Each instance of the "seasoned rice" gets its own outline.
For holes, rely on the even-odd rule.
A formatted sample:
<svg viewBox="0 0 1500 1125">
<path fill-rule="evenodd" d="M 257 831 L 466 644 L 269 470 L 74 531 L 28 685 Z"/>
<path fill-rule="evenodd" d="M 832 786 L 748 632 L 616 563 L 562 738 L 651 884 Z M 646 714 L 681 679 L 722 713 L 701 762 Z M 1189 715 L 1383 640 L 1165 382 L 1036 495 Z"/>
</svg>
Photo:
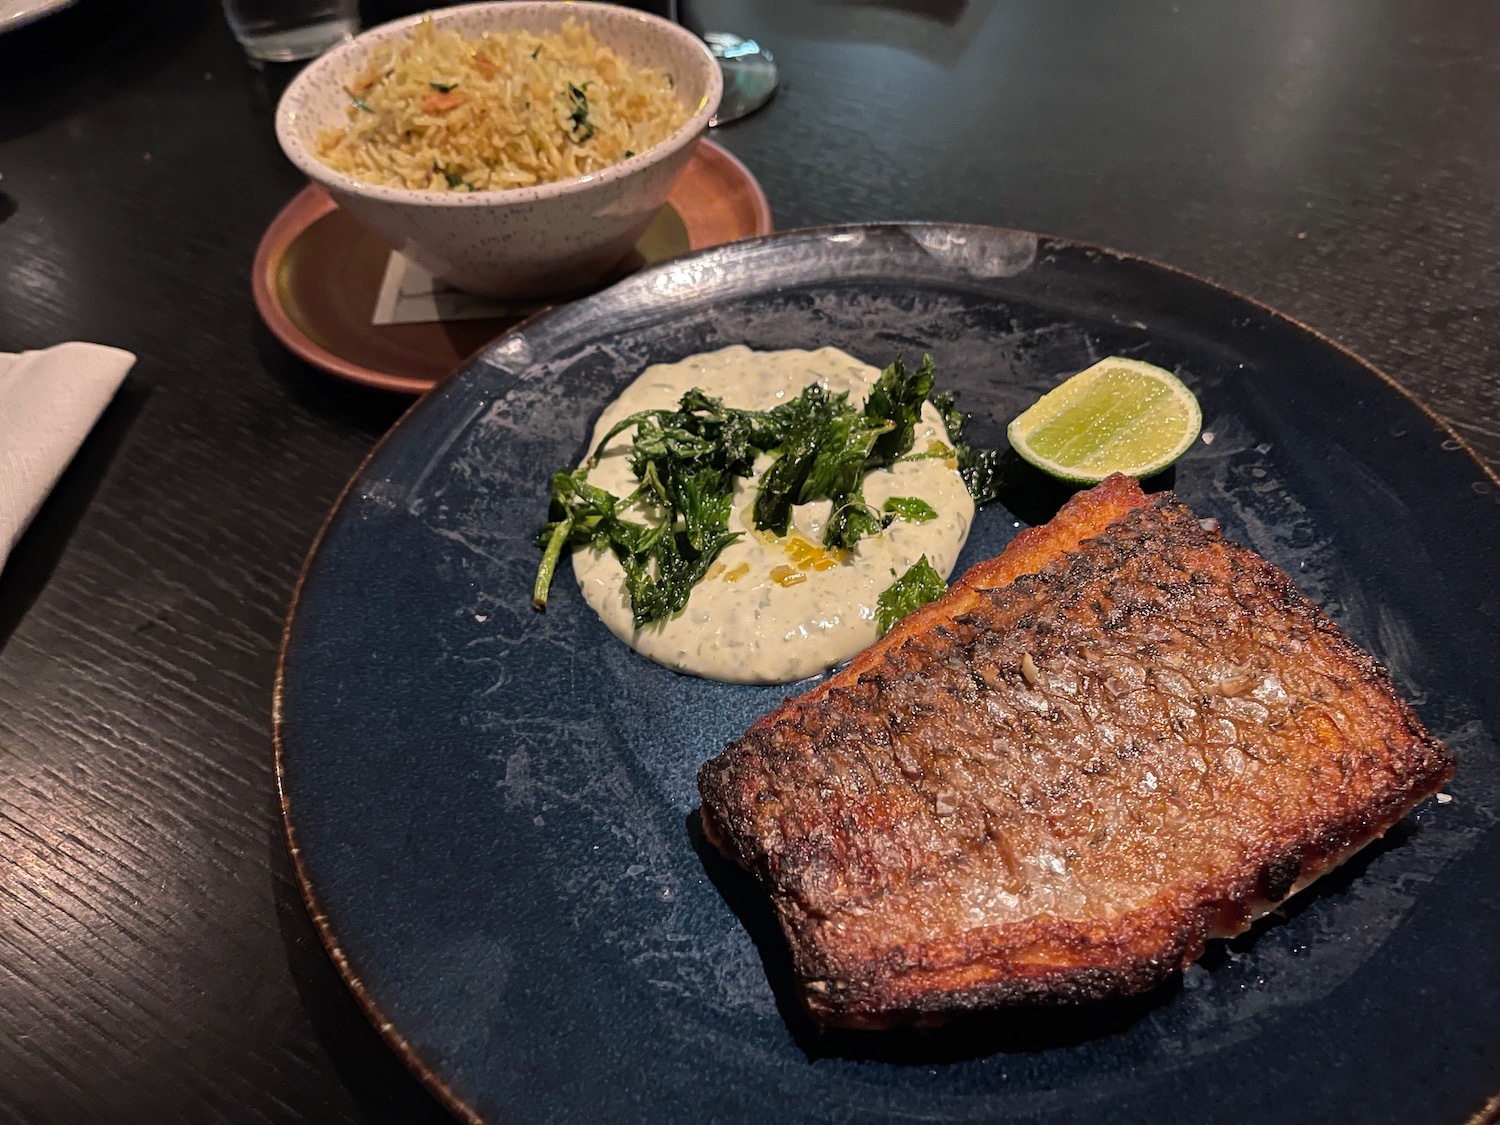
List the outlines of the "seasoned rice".
<svg viewBox="0 0 1500 1125">
<path fill-rule="evenodd" d="M 689 116 L 674 89 L 672 77 L 663 71 L 632 66 L 570 18 L 558 33 L 488 32 L 474 38 L 422 21 L 409 39 L 381 50 L 346 85 L 352 102 L 346 127 L 326 130 L 318 141 L 319 156 L 335 170 L 378 185 L 442 191 L 497 190 L 546 183 L 587 174 L 645 151 L 671 136 Z"/>
</svg>

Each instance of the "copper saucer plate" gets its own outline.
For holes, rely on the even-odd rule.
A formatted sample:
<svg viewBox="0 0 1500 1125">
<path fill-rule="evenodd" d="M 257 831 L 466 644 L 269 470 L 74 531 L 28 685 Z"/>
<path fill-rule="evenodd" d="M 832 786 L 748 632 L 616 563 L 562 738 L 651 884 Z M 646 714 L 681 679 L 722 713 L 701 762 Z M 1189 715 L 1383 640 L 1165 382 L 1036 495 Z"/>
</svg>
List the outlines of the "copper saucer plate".
<svg viewBox="0 0 1500 1125">
<path fill-rule="evenodd" d="M 422 394 L 491 340 L 523 319 L 522 315 L 442 322 L 372 325 L 371 318 L 390 248 L 348 215 L 321 188 L 311 184 L 296 195 L 271 222 L 258 246 L 251 277 L 256 306 L 267 327 L 288 349 L 312 365 L 339 378 L 399 393 Z M 773 231 L 771 211 L 763 190 L 745 165 L 718 144 L 704 139 L 674 185 L 668 199 L 627 260 L 604 281 L 607 285 L 641 268 L 693 251 Z"/>
</svg>

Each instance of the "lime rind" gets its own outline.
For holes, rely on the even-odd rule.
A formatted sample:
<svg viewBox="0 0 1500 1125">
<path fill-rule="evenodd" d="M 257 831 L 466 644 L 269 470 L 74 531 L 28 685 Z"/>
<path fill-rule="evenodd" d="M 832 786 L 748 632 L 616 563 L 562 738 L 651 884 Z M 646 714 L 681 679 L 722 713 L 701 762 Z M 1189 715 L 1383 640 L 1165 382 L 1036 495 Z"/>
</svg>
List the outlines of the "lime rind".
<svg viewBox="0 0 1500 1125">
<path fill-rule="evenodd" d="M 1046 394 L 1011 422 L 1007 432 L 1011 445 L 1022 458 L 1047 473 L 1073 483 L 1096 483 L 1115 472 L 1145 478 L 1170 466 L 1194 443 L 1201 429 L 1201 409 L 1195 396 L 1174 374 L 1154 365 L 1121 357 L 1109 357 L 1076 374 Z"/>
</svg>

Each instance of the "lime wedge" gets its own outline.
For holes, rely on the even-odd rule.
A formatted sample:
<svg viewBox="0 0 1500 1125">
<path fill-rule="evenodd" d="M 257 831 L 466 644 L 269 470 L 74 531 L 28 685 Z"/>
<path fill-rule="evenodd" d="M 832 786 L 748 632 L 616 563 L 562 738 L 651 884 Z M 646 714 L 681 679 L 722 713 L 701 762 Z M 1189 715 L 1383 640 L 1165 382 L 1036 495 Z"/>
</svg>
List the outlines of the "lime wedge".
<svg viewBox="0 0 1500 1125">
<path fill-rule="evenodd" d="M 1120 357 L 1108 357 L 1077 374 L 1043 396 L 1008 425 L 1009 442 L 1021 457 L 1049 474 L 1072 482 L 1095 483 L 1116 472 L 1142 478 L 1163 470 L 1183 454 L 1199 435 L 1202 414 L 1194 394 L 1172 373 L 1150 364 Z"/>
</svg>

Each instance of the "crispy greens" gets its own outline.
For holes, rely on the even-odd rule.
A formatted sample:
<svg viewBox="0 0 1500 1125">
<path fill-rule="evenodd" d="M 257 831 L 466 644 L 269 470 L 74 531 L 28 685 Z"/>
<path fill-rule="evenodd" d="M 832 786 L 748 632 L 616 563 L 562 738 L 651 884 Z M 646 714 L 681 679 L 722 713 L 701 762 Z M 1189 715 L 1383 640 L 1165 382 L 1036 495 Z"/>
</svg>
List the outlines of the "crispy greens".
<svg viewBox="0 0 1500 1125">
<path fill-rule="evenodd" d="M 925 523 L 937 517 L 937 512 L 931 505 L 918 497 L 902 496 L 894 496 L 887 499 L 882 507 L 882 511 L 890 516 L 910 522 Z"/>
<path fill-rule="evenodd" d="M 959 440 L 964 420 L 949 394 L 933 394 L 935 373 L 930 355 L 912 372 L 899 357 L 883 371 L 861 409 L 849 404 L 847 393 L 831 394 L 814 383 L 795 398 L 766 411 L 735 409 L 695 388 L 683 395 L 675 409 L 644 410 L 621 420 L 603 437 L 584 466 L 552 476 L 550 519 L 536 537 L 543 554 L 534 585 L 533 604 L 542 610 L 564 547 L 588 545 L 612 551 L 624 569 L 636 628 L 678 613 L 725 546 L 740 536 L 728 528 L 736 480 L 751 476 L 758 453 L 775 458 L 759 479 L 751 518 L 756 529 L 785 535 L 794 506 L 821 500 L 832 502 L 822 544 L 831 550 L 850 550 L 866 535 L 877 534 L 897 518 L 923 523 L 937 513 L 918 497 L 893 497 L 878 511 L 866 502 L 862 489 L 865 474 L 911 458 L 954 457 L 976 504 L 994 498 L 994 451 L 970 449 Z M 634 428 L 628 463 L 640 484 L 630 495 L 620 498 L 587 482 L 590 469 L 615 436 Z M 940 409 L 956 447 L 912 454 L 916 423 L 928 398 Z M 931 580 L 919 575 L 899 596 L 901 605 L 931 587 Z M 624 515 L 637 502 L 658 518 L 648 523 Z M 943 586 L 924 557 L 896 585 L 922 567 Z"/>
<path fill-rule="evenodd" d="M 949 589 L 944 579 L 930 564 L 925 554 L 878 597 L 876 622 L 880 635 L 884 636 L 896 623 L 917 609 L 943 596 Z"/>
</svg>

